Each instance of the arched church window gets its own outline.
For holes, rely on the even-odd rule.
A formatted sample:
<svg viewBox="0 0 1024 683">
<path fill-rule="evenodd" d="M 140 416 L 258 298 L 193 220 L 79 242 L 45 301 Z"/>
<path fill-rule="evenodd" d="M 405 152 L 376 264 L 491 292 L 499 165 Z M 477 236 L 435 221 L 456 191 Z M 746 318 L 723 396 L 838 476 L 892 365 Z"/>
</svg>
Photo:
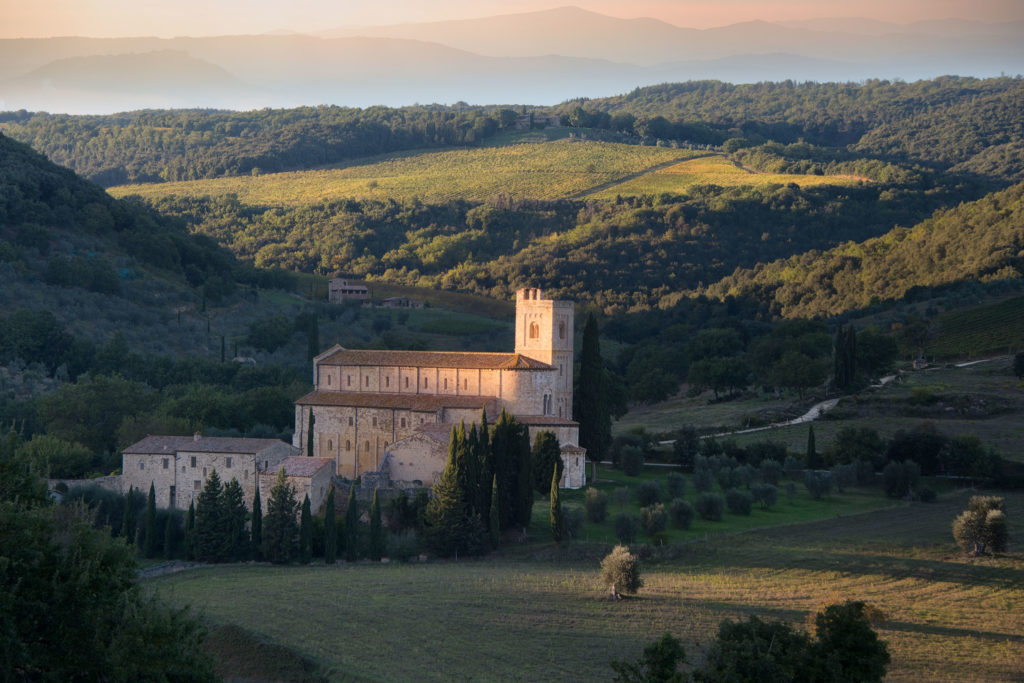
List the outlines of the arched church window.
<svg viewBox="0 0 1024 683">
<path fill-rule="evenodd" d="M 345 445 L 345 449 L 346 451 L 350 451 L 351 449 L 351 442 L 350 440 L 346 440 Z"/>
<path fill-rule="evenodd" d="M 333 441 L 330 439 L 328 439 L 327 448 L 328 446 L 328 451 L 329 451 L 333 450 Z"/>
<path fill-rule="evenodd" d="M 531 322 L 529 328 L 529 339 L 535 339 L 539 338 L 539 325 L 535 322 Z"/>
<path fill-rule="evenodd" d="M 367 454 L 370 450 L 370 443 L 368 439 L 366 442 L 365 440 L 365 452 L 367 452 Z"/>
<path fill-rule="evenodd" d="M 559 336 L 560 339 L 565 339 L 566 333 L 566 326 L 564 321 L 560 321 L 558 326 Z"/>
<path fill-rule="evenodd" d="M 444 390 L 447 390 L 448 388 L 448 380 L 446 377 L 443 381 L 443 386 Z"/>
</svg>

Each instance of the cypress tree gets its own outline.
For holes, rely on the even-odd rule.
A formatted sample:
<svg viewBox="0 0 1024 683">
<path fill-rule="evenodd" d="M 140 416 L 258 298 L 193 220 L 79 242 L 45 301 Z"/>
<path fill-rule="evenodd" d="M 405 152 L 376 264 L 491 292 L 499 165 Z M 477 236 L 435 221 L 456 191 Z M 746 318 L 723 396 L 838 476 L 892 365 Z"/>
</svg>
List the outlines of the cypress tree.
<svg viewBox="0 0 1024 683">
<path fill-rule="evenodd" d="M 345 527 L 345 560 L 348 562 L 355 562 L 358 558 L 358 543 L 359 517 L 354 485 L 350 487 L 350 495 L 346 512 Z"/>
<path fill-rule="evenodd" d="M 578 386 L 574 394 L 574 404 L 573 409 L 574 419 L 579 422 L 579 445 L 587 449 L 587 458 L 596 463 L 604 458 L 610 441 L 611 425 L 610 413 L 607 406 L 603 361 L 601 357 L 598 326 L 594 314 L 589 314 L 582 337 Z"/>
<path fill-rule="evenodd" d="M 262 526 L 263 520 L 262 507 L 258 477 L 252 505 L 251 521 L 250 544 L 251 552 L 254 559 L 260 559 L 262 555 Z"/>
<path fill-rule="evenodd" d="M 246 524 L 249 514 L 244 503 L 244 492 L 237 479 L 233 478 L 224 488 L 223 503 L 225 538 L 224 559 L 234 561 L 246 559 L 250 554 L 250 548 L 249 535 L 246 529 Z"/>
<path fill-rule="evenodd" d="M 121 536 L 126 539 L 126 542 L 130 544 L 134 543 L 136 528 L 135 501 L 134 489 L 131 485 L 125 497 L 121 529 Z"/>
<path fill-rule="evenodd" d="M 224 488 L 218 473 L 213 468 L 202 491 L 198 497 L 195 514 L 194 542 L 196 559 L 203 562 L 220 562 L 228 559 L 230 551 L 229 523 L 225 509 Z"/>
<path fill-rule="evenodd" d="M 534 499 L 532 456 L 528 428 L 517 421 L 517 442 L 516 453 L 518 457 L 517 470 L 517 524 L 525 529 L 530 524 Z"/>
<path fill-rule="evenodd" d="M 335 564 L 337 556 L 337 527 L 335 507 L 335 496 L 333 484 L 329 491 L 325 507 L 324 534 L 325 563 L 329 564 Z"/>
<path fill-rule="evenodd" d="M 465 447 L 466 491 L 467 511 L 469 515 L 481 514 L 484 508 L 481 498 L 481 490 L 483 486 L 480 469 L 479 448 L 477 429 L 474 422 L 467 435 Z"/>
<path fill-rule="evenodd" d="M 814 426 L 810 424 L 808 434 L 806 452 L 806 465 L 808 469 L 819 469 L 822 463 L 816 451 L 815 437 L 813 427 Z"/>
<path fill-rule="evenodd" d="M 307 493 L 302 504 L 299 528 L 299 559 L 302 564 L 309 564 L 312 558 L 312 527 L 311 504 Z"/>
<path fill-rule="evenodd" d="M 144 519 L 144 525 L 143 556 L 147 558 L 153 558 L 156 556 L 157 544 L 155 488 L 153 482 L 151 482 Z"/>
<path fill-rule="evenodd" d="M 307 424 L 307 436 L 306 453 L 307 457 L 313 457 L 314 453 L 314 434 L 315 418 L 312 407 L 309 410 Z"/>
<path fill-rule="evenodd" d="M 492 548 L 497 549 L 500 542 L 500 514 L 497 477 L 496 474 L 492 480 L 492 485 L 491 500 L 489 508 L 489 535 Z"/>
<path fill-rule="evenodd" d="M 482 520 L 490 520 L 491 516 L 490 510 L 493 491 L 492 482 L 494 477 L 493 460 L 491 450 L 490 438 L 486 410 L 484 409 L 481 414 L 480 428 L 477 432 L 477 445 L 478 477 L 479 484 L 478 488 L 479 504 L 478 511 Z"/>
<path fill-rule="evenodd" d="M 552 475 L 550 483 L 550 522 L 552 537 L 553 541 L 557 544 L 561 544 L 563 537 L 563 513 L 560 501 L 559 478 L 557 470 Z"/>
<path fill-rule="evenodd" d="M 195 556 L 194 548 L 195 506 L 194 500 L 192 500 L 187 511 L 185 523 L 185 535 L 184 539 L 185 547 L 185 558 L 188 560 L 193 560 Z"/>
<path fill-rule="evenodd" d="M 298 540 L 298 526 L 296 520 L 299 504 L 296 499 L 294 489 L 288 481 L 283 466 L 278 472 L 276 483 L 270 491 L 267 512 L 262 530 L 263 540 L 263 554 L 266 559 L 275 563 L 287 563 L 294 557 Z"/>
<path fill-rule="evenodd" d="M 564 465 L 560 456 L 561 449 L 556 435 L 550 431 L 543 431 L 536 436 L 532 451 L 532 474 L 533 484 L 537 493 L 542 495 L 548 492 L 553 472 L 557 472 L 560 481 Z"/>
<path fill-rule="evenodd" d="M 378 496 L 378 491 L 375 489 L 374 495 L 371 507 L 370 534 L 369 543 L 369 558 L 375 561 L 380 561 L 384 552 L 384 538 L 381 517 L 381 509 Z"/>
<path fill-rule="evenodd" d="M 168 560 L 172 560 L 174 556 L 174 515 L 173 510 L 168 510 L 164 531 L 164 541 L 163 545 L 164 559 Z"/>
</svg>

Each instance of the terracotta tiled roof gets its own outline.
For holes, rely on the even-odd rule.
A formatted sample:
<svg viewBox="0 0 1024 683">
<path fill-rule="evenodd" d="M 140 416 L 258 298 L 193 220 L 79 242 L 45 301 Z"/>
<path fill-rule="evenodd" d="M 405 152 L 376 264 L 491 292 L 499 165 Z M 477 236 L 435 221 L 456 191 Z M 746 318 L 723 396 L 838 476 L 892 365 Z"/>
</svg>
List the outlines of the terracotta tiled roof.
<svg viewBox="0 0 1024 683">
<path fill-rule="evenodd" d="M 325 354 L 319 358 L 319 363 L 325 365 L 450 368 L 502 370 L 551 370 L 552 366 L 516 353 L 449 352 L 439 351 L 377 350 L 351 350 L 338 347 L 333 353 Z"/>
<path fill-rule="evenodd" d="M 180 452 L 254 454 L 272 446 L 285 443 L 275 439 L 216 437 L 205 437 L 201 436 L 197 439 L 192 436 L 149 436 L 123 449 L 122 454 L 164 454 Z"/>
<path fill-rule="evenodd" d="M 516 419 L 520 422 L 529 426 L 575 427 L 579 427 L 579 423 L 569 419 L 560 417 L 548 416 L 515 415 Z"/>
<path fill-rule="evenodd" d="M 424 394 L 408 394 L 365 392 L 314 391 L 298 399 L 295 404 L 307 406 L 334 406 L 380 408 L 433 412 L 445 408 L 486 408 L 489 413 L 496 411 L 497 399 L 489 396 L 459 396 Z"/>
<path fill-rule="evenodd" d="M 287 476 L 301 477 L 311 477 L 318 473 L 322 468 L 330 466 L 333 461 L 329 458 L 314 458 L 302 456 L 292 456 L 287 458 L 277 465 L 271 466 L 269 470 L 262 474 L 276 476 L 279 471 L 283 467 Z"/>
</svg>

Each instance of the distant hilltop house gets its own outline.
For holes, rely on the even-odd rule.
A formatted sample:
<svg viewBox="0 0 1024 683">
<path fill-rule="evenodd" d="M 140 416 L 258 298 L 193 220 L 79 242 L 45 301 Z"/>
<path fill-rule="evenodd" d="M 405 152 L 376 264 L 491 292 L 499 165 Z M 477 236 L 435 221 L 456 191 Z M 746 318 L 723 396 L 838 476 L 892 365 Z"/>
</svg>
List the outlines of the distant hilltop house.
<svg viewBox="0 0 1024 683">
<path fill-rule="evenodd" d="M 329 281 L 328 296 L 329 303 L 341 303 L 345 301 L 367 301 L 369 298 L 369 291 L 367 287 L 363 285 L 352 284 L 347 279 L 339 278 L 335 278 Z"/>
<path fill-rule="evenodd" d="M 326 498 L 331 479 L 334 475 L 334 461 L 302 457 L 298 448 L 276 439 L 205 437 L 198 433 L 193 436 L 149 436 L 122 450 L 121 490 L 126 492 L 131 487 L 145 495 L 153 483 L 157 506 L 184 509 L 197 498 L 214 468 L 224 483 L 237 479 L 245 494 L 246 505 L 251 505 L 258 481 L 264 507 L 279 470 L 283 467 L 290 483 L 296 488 L 299 501 L 308 492 L 313 510 L 318 510 Z"/>
<path fill-rule="evenodd" d="M 536 127 L 541 128 L 549 127 L 556 128 L 561 126 L 561 118 L 557 115 L 545 116 L 547 115 L 525 114 L 518 117 L 515 124 L 515 129 L 528 129 Z"/>
<path fill-rule="evenodd" d="M 371 480 L 401 486 L 432 485 L 446 465 L 451 428 L 461 421 L 478 423 L 483 409 L 493 421 L 504 408 L 529 428 L 531 443 L 541 431 L 553 431 L 562 447 L 564 489 L 584 486 L 585 450 L 578 445 L 578 424 L 572 420 L 574 308 L 572 302 L 546 300 L 539 289 L 521 289 L 516 294 L 515 350 L 511 353 L 349 350 L 337 345 L 316 357 L 313 364 L 314 391 L 296 401 L 296 426 L 292 443 L 297 447 L 308 443 L 309 415 L 313 413 L 313 455 L 335 462 L 338 475 L 353 478 L 372 473 Z"/>
</svg>

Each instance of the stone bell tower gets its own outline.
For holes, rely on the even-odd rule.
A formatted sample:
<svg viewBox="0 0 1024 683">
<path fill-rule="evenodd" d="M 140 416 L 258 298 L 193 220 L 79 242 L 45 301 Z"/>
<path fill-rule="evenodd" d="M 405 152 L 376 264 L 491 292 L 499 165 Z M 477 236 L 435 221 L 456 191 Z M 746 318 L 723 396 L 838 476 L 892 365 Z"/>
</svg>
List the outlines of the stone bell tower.
<svg viewBox="0 0 1024 683">
<path fill-rule="evenodd" d="M 542 298 L 542 290 L 535 288 L 527 288 L 516 291 L 516 304 L 515 353 L 549 364 L 554 368 L 541 392 L 537 407 L 540 414 L 571 419 L 573 395 L 574 304 L 570 301 L 556 301 Z"/>
</svg>

